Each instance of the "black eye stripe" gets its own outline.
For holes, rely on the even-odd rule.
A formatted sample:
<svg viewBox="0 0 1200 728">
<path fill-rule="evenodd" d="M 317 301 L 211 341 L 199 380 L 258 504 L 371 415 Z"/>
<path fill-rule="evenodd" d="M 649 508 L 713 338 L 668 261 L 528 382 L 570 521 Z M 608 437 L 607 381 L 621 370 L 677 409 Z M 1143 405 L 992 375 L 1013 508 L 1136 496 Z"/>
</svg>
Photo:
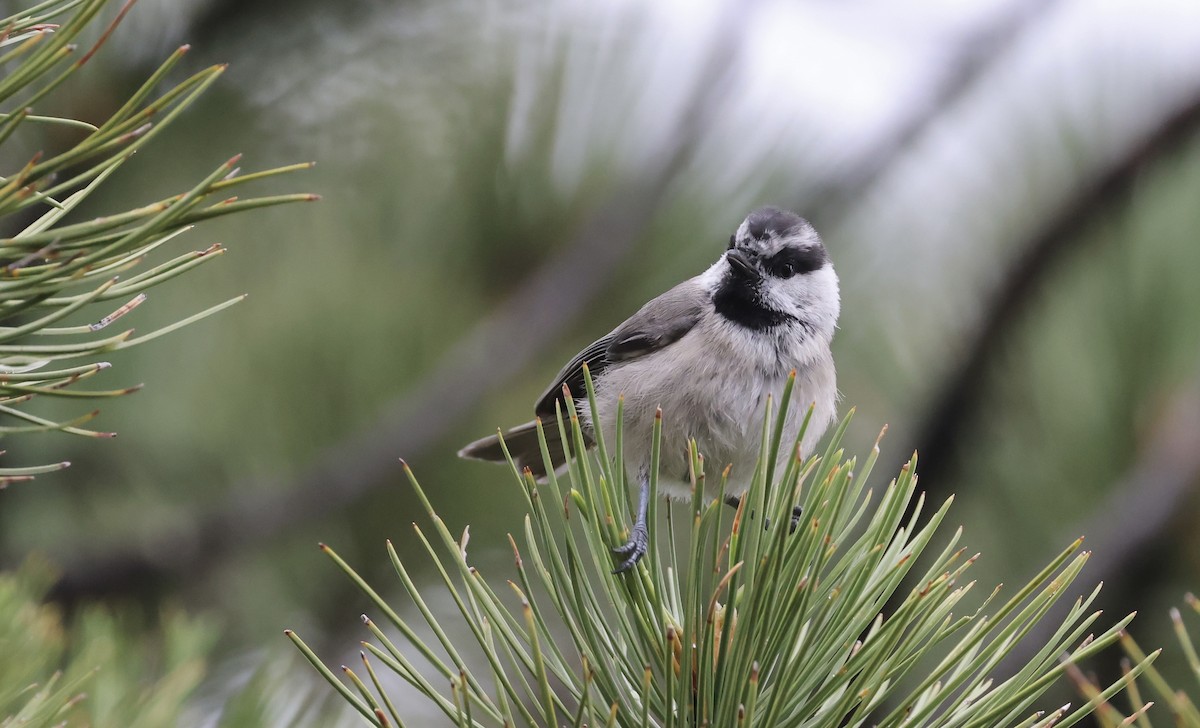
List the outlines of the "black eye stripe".
<svg viewBox="0 0 1200 728">
<path fill-rule="evenodd" d="M 783 278 L 790 277 L 795 274 L 806 274 L 823 267 L 827 261 L 826 251 L 820 246 L 809 246 L 803 248 L 789 247 L 780 251 L 767 260 L 765 268 L 773 275 Z"/>
<path fill-rule="evenodd" d="M 735 234 L 731 234 L 729 238 L 728 247 L 727 245 L 727 250 L 733 249 L 735 245 Z"/>
</svg>

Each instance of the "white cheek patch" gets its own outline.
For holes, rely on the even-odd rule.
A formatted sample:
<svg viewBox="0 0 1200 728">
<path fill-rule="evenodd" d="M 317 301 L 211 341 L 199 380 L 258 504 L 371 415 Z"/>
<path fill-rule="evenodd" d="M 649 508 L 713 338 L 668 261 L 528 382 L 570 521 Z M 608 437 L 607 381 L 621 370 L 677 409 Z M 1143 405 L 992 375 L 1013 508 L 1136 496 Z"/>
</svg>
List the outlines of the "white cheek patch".
<svg viewBox="0 0 1200 728">
<path fill-rule="evenodd" d="M 784 280 L 773 279 L 760 290 L 765 303 L 776 309 L 821 329 L 827 328 L 832 330 L 832 322 L 836 321 L 840 312 L 840 300 L 837 277 L 830 265 L 826 265 L 820 269 Z"/>
</svg>

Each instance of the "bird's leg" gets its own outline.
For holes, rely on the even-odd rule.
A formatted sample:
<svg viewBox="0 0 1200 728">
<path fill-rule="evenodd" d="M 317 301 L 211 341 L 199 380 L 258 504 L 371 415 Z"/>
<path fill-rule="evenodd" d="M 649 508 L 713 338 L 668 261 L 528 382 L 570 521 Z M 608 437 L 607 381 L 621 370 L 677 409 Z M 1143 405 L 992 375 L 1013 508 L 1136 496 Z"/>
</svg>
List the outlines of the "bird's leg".
<svg viewBox="0 0 1200 728">
<path fill-rule="evenodd" d="M 798 525 L 802 516 L 803 511 L 801 506 L 797 505 L 792 508 L 791 523 L 789 532 L 794 531 Z M 725 498 L 726 504 L 736 509 L 740 506 L 741 501 L 740 497 L 730 495 Z M 769 521 L 764 525 L 769 527 Z"/>
<path fill-rule="evenodd" d="M 639 499 L 638 508 L 634 525 L 631 531 L 629 540 L 623 545 L 612 549 L 614 555 L 623 559 L 621 563 L 613 570 L 614 574 L 622 573 L 633 567 L 645 554 L 648 548 L 648 542 L 647 521 L 650 490 L 649 475 L 646 468 L 641 468 L 638 473 L 639 487 Z"/>
</svg>

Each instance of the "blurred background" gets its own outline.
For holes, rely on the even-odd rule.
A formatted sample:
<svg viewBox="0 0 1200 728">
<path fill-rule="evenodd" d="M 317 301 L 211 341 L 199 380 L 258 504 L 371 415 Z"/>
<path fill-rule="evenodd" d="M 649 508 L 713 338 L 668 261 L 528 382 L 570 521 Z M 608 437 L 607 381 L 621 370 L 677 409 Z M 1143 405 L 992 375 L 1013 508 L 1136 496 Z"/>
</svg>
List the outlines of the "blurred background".
<svg viewBox="0 0 1200 728">
<path fill-rule="evenodd" d="M 1200 471 L 1200 6 L 1190 0 L 754 1 L 657 2 L 141 0 L 62 111 L 94 122 L 114 110 L 176 45 L 190 42 L 189 69 L 229 62 L 226 75 L 177 125 L 92 199 L 87 216 L 129 208 L 183 189 L 238 151 L 246 170 L 315 159 L 317 168 L 260 189 L 319 192 L 324 201 L 219 219 L 188 234 L 180 246 L 227 245 L 227 258 L 155 292 L 129 319 L 146 330 L 245 291 L 248 301 L 191 330 L 116 357 L 107 383 L 148 385 L 136 396 L 105 404 L 98 426 L 121 433 L 115 442 L 41 434 L 11 450 L 25 462 L 71 459 L 72 470 L 5 491 L 0 512 L 0 565 L 12 568 L 36 550 L 63 569 L 54 597 L 69 607 L 100 599 L 151 619 L 168 605 L 213 618 L 222 630 L 215 667 L 192 712 L 195 725 L 217 725 L 223 698 L 269 662 L 292 690 L 316 680 L 280 634 L 294 627 L 334 664 L 356 652 L 365 600 L 314 546 L 329 542 L 377 586 L 400 592 L 383 547 L 389 537 L 423 583 L 433 584 L 410 523 L 424 519 L 397 462 L 407 459 L 453 531 L 470 524 L 473 562 L 499 579 L 511 569 L 505 533 L 518 529 L 523 510 L 504 469 L 455 459 L 462 443 L 528 418 L 535 398 L 564 361 L 659 292 L 707 267 L 749 208 L 774 203 L 809 217 L 824 237 L 842 281 L 843 313 L 834 346 L 844 410 L 857 407 L 848 446 L 863 454 L 887 422 L 879 483 L 918 449 L 922 487 L 934 503 L 956 496 L 948 526 L 963 525 L 981 585 L 1023 582 L 1081 533 L 1095 553 L 1077 588 L 1104 580 L 1105 620 L 1139 609 L 1134 631 L 1143 645 L 1173 645 L 1166 610 L 1199 584 Z"/>
</svg>

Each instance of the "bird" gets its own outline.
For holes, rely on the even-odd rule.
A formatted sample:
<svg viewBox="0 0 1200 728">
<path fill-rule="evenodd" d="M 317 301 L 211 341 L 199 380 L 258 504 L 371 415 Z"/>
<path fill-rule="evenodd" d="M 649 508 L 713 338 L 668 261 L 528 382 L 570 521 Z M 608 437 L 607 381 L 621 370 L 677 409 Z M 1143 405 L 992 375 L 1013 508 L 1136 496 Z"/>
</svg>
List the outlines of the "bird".
<svg viewBox="0 0 1200 728">
<path fill-rule="evenodd" d="M 553 421 L 566 389 L 575 400 L 587 447 L 594 445 L 597 422 L 606 443 L 615 443 L 618 406 L 623 397 L 623 453 L 627 470 L 639 485 L 638 509 L 627 543 L 613 549 L 617 574 L 631 569 L 646 552 L 652 437 L 657 412 L 662 412 L 658 488 L 661 495 L 680 500 L 692 498 L 687 442 L 693 438 L 706 463 L 729 468 L 725 501 L 736 507 L 752 479 L 759 454 L 762 417 L 768 396 L 778 400 L 794 371 L 793 403 L 784 426 L 783 443 L 794 442 L 810 406 L 813 411 L 799 447 L 801 457 L 810 454 L 836 415 L 838 393 L 831 344 L 840 314 L 839 282 L 825 246 L 813 226 L 799 215 L 772 206 L 751 211 L 730 236 L 725 250 L 711 267 L 649 301 L 620 325 L 579 352 L 559 372 L 534 406 L 536 420 L 468 444 L 457 453 L 463 458 L 499 462 L 507 461 L 500 437 L 516 465 L 541 479 L 547 476 L 537 433 L 538 419 Z M 552 464 L 557 469 L 566 464 L 571 448 L 561 440 L 558 427 L 545 427 L 544 432 Z M 595 412 L 587 405 L 584 364 L 594 381 Z M 781 462 L 794 453 L 780 452 Z"/>
</svg>

